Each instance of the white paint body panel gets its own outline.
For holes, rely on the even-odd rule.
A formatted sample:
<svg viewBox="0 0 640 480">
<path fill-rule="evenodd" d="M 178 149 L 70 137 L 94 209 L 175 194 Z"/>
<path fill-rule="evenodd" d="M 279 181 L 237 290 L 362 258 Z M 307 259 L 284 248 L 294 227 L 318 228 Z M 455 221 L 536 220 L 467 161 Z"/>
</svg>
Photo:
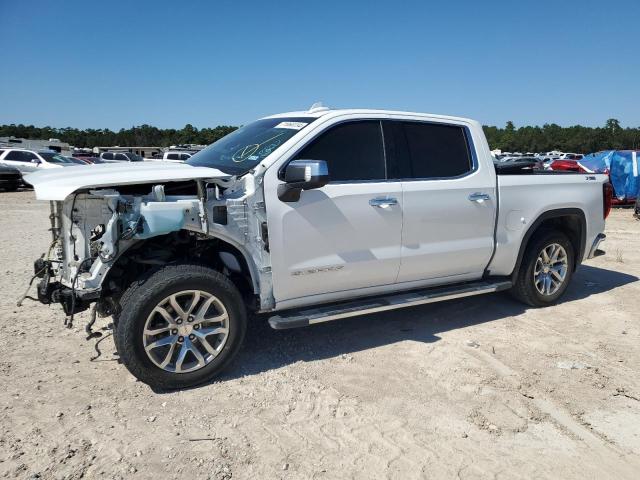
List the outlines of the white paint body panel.
<svg viewBox="0 0 640 480">
<path fill-rule="evenodd" d="M 94 165 L 89 168 L 85 166 L 70 167 L 46 171 L 39 171 L 25 176 L 25 180 L 33 186 L 36 194 L 36 198 L 40 200 L 63 200 L 79 189 L 157 182 L 169 182 L 202 179 L 229 178 L 230 176 L 216 169 L 204 167 L 196 167 L 185 164 L 155 162 L 151 163 L 143 162 L 123 162 L 118 163 Z"/>
<path fill-rule="evenodd" d="M 270 229 L 270 241 L 272 256 L 272 272 L 274 280 L 274 296 L 277 302 L 305 296 L 362 288 L 374 285 L 389 285 L 395 283 L 400 265 L 402 220 L 401 183 L 374 183 L 346 184 L 330 184 L 321 189 L 303 192 L 300 201 L 293 203 L 284 203 L 274 198 L 275 193 L 267 186 L 267 217 Z M 371 207 L 369 199 L 387 196 L 396 198 L 400 204 L 383 209 Z"/>
<path fill-rule="evenodd" d="M 494 243 L 494 224 L 496 199 L 495 188 L 489 176 L 478 173 L 464 178 L 453 180 L 414 181 L 403 183 L 404 222 L 402 237 L 402 264 L 399 275 L 398 281 L 402 282 L 469 274 L 474 278 L 480 278 L 492 254 Z M 489 194 L 490 199 L 481 203 L 472 202 L 467 198 L 472 194 L 477 192 Z"/>
<path fill-rule="evenodd" d="M 548 211 L 568 208 L 579 209 L 584 213 L 586 222 L 585 250 L 583 260 L 587 258 L 590 248 L 598 234 L 604 232 L 605 224 L 603 217 L 602 184 L 608 180 L 606 175 L 562 174 L 552 174 L 550 175 L 510 175 L 498 176 L 499 196 L 500 204 L 496 237 L 496 251 L 488 270 L 493 275 L 510 275 L 515 265 L 519 249 L 525 234 L 539 216 Z"/>
</svg>

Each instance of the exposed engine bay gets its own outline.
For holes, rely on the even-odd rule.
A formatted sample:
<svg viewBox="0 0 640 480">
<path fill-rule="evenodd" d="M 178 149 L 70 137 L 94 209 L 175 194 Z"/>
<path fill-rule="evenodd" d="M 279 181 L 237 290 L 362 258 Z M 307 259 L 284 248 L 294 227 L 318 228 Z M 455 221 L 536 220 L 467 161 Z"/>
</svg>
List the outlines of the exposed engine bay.
<svg viewBox="0 0 640 480">
<path fill-rule="evenodd" d="M 116 186 L 77 191 L 62 201 L 50 201 L 52 242 L 50 248 L 34 264 L 35 276 L 41 279 L 38 284 L 38 300 L 44 303 L 60 303 L 68 316 L 87 309 L 94 301 L 99 316 L 118 315 L 118 298 L 129 283 L 149 269 L 182 259 L 200 261 L 218 269 L 246 286 L 246 291 L 256 310 L 266 311 L 273 308 L 268 234 L 262 190 L 256 187 L 253 175 L 240 179 L 223 179 Z"/>
</svg>

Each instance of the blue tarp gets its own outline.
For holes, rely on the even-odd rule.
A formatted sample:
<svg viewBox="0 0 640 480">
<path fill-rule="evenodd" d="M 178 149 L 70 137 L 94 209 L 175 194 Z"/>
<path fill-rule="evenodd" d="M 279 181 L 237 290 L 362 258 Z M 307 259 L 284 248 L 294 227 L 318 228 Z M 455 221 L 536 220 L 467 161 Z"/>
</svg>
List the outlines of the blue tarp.
<svg viewBox="0 0 640 480">
<path fill-rule="evenodd" d="M 640 187 L 639 167 L 640 157 L 640 151 L 618 150 L 610 150 L 590 154 L 586 156 L 578 162 L 587 170 L 594 173 L 609 173 L 610 180 L 614 191 L 614 195 L 618 200 L 625 201 L 635 200 L 638 195 Z"/>
</svg>

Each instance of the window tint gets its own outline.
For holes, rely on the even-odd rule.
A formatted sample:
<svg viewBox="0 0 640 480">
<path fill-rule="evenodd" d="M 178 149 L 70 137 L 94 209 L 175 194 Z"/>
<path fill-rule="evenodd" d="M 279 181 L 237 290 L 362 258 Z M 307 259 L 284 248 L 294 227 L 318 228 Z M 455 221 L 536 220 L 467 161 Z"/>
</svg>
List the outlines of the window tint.
<svg viewBox="0 0 640 480">
<path fill-rule="evenodd" d="M 114 159 L 120 161 L 129 161 L 128 157 L 125 155 L 120 153 L 116 153 L 118 154 L 115 154 Z"/>
<path fill-rule="evenodd" d="M 109 153 L 107 152 L 102 154 L 102 158 L 105 160 L 113 160 L 114 156 L 114 154 L 113 153 Z"/>
<path fill-rule="evenodd" d="M 174 153 L 170 153 L 167 155 L 167 159 L 170 160 L 179 160 L 179 154 Z"/>
<path fill-rule="evenodd" d="M 469 172 L 472 168 L 472 162 L 464 128 L 459 126 L 414 122 L 401 122 L 404 138 L 395 138 L 400 155 L 398 159 L 401 176 L 407 178 L 447 178 L 459 176 Z M 396 135 L 400 134 L 399 128 L 395 127 Z"/>
<path fill-rule="evenodd" d="M 188 160 L 191 156 L 192 155 L 186 154 L 180 154 L 180 160 Z"/>
<path fill-rule="evenodd" d="M 5 160 L 10 160 L 24 162 L 29 162 L 33 159 L 37 158 L 36 155 L 31 152 L 15 150 L 9 152 L 5 158 Z"/>
<path fill-rule="evenodd" d="M 296 155 L 296 159 L 326 160 L 328 166 L 329 176 L 332 181 L 384 180 L 386 176 L 385 171 L 385 163 L 380 125 L 379 121 L 362 121 L 337 125 L 321 135 Z"/>
</svg>

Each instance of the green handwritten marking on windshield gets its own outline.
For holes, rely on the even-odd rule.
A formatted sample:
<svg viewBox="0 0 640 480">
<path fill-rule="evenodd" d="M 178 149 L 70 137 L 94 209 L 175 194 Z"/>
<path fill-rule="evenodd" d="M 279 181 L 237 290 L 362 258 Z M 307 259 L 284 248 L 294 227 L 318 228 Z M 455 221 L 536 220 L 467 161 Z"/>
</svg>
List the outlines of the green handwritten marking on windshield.
<svg viewBox="0 0 640 480">
<path fill-rule="evenodd" d="M 264 145 L 271 141 L 272 141 L 285 134 L 285 132 L 282 132 L 268 139 L 263 142 L 256 144 L 250 144 L 240 148 L 232 156 L 232 161 L 236 163 L 240 163 L 244 161 L 251 156 L 256 152 Z M 274 149 L 272 147 L 268 153 Z"/>
</svg>

